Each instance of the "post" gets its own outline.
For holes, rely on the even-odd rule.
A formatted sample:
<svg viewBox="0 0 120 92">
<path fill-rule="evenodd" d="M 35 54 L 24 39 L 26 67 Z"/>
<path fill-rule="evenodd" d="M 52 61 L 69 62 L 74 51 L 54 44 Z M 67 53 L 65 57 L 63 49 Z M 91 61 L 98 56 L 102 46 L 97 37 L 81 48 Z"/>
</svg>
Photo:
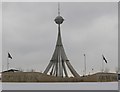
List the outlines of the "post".
<svg viewBox="0 0 120 92">
<path fill-rule="evenodd" d="M 102 56 L 102 72 L 104 72 L 104 61 Z"/>
<path fill-rule="evenodd" d="M 7 71 L 9 68 L 9 60 L 7 55 Z"/>
<path fill-rule="evenodd" d="M 86 76 L 86 55 L 84 53 L 84 72 Z"/>
<path fill-rule="evenodd" d="M 94 73 L 94 69 L 92 67 L 92 75 Z"/>
</svg>

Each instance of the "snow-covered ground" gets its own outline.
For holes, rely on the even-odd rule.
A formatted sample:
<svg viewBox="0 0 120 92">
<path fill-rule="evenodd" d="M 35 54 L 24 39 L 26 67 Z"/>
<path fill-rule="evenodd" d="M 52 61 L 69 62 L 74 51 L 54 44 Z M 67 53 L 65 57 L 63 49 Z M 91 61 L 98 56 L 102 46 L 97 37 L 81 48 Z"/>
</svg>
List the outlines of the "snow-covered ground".
<svg viewBox="0 0 120 92">
<path fill-rule="evenodd" d="M 118 90 L 118 82 L 83 82 L 81 83 L 3 83 L 2 85 L 2 89 L 5 90 Z"/>
</svg>

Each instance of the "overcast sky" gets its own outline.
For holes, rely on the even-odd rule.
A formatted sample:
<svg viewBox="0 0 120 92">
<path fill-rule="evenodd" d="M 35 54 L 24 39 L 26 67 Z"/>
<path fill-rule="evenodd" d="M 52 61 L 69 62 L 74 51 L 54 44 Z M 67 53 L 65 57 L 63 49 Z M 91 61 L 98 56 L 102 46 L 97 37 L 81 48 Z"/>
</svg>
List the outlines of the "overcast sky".
<svg viewBox="0 0 120 92">
<path fill-rule="evenodd" d="M 61 6 L 61 15 L 65 20 L 61 27 L 62 39 L 66 54 L 71 63 L 77 72 L 81 75 L 83 74 L 84 66 L 84 58 L 83 54 L 86 54 L 87 69 L 87 73 L 92 72 L 92 67 L 94 69 L 93 73 L 101 70 L 102 62 L 102 54 L 105 56 L 108 61 L 108 64 L 104 63 L 105 67 L 110 69 L 111 71 L 115 71 L 115 70 L 118 66 L 118 13 L 118 9 L 117 2 L 115 3 L 91 3 L 93 2 L 87 3 L 76 3 L 70 2 L 72 3 L 61 3 L 60 8 Z M 12 55 L 13 59 L 9 59 L 10 64 L 10 68 L 20 68 L 25 70 L 29 70 L 34 69 L 37 71 L 44 71 L 48 64 L 49 63 L 54 51 L 57 38 L 57 26 L 54 21 L 54 20 L 57 15 L 57 3 L 46 3 L 38 2 L 40 3 L 26 2 L 20 3 L 4 2 L 2 7 L 3 11 L 3 66 L 3 70 L 5 70 L 7 66 L 6 67 L 7 61 L 7 53 L 8 51 Z"/>
</svg>

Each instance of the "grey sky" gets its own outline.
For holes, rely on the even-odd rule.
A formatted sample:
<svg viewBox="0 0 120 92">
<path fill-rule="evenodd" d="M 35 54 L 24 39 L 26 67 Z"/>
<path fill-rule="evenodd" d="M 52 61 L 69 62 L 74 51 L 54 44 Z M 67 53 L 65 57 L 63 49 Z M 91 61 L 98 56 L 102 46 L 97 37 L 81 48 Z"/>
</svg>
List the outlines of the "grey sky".
<svg viewBox="0 0 120 92">
<path fill-rule="evenodd" d="M 83 55 L 85 52 L 87 59 L 87 73 L 91 72 L 92 70 L 90 69 L 94 68 L 94 72 L 99 71 L 100 71 L 102 60 L 102 54 L 104 54 L 109 63 L 104 66 L 108 68 L 112 71 L 115 71 L 115 69 L 118 65 L 118 22 L 117 24 L 118 11 L 117 2 L 115 3 L 91 3 L 93 2 L 87 3 L 74 3 L 70 2 L 72 3 L 61 3 L 61 14 L 65 20 L 61 27 L 62 37 L 63 43 L 65 50 L 66 53 L 70 61 L 70 62 L 79 74 L 83 74 L 84 66 L 84 59 Z M 35 3 L 29 2 L 25 3 L 25 2 L 21 3 L 17 2 L 18 3 L 9 3 L 5 2 L 7 3 L 3 3 L 3 38 L 3 67 L 4 71 L 6 68 L 7 56 L 7 52 L 8 50 L 11 54 L 13 58 L 12 60 L 9 60 L 11 69 L 12 68 L 21 68 L 25 70 L 30 69 L 34 69 L 38 71 L 44 71 L 48 64 L 52 56 L 54 50 L 57 37 L 57 26 L 54 21 L 54 20 L 57 15 L 57 3 L 41 3 L 43 2 Z"/>
</svg>

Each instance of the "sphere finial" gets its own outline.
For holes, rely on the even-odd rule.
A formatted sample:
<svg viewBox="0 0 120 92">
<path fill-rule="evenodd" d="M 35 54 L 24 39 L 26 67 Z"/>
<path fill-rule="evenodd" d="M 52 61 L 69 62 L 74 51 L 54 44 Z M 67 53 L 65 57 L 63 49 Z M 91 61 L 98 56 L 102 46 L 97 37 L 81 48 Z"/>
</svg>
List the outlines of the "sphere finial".
<svg viewBox="0 0 120 92">
<path fill-rule="evenodd" d="M 59 16 L 57 16 L 54 21 L 58 24 L 62 24 L 64 20 L 63 17 Z"/>
</svg>

